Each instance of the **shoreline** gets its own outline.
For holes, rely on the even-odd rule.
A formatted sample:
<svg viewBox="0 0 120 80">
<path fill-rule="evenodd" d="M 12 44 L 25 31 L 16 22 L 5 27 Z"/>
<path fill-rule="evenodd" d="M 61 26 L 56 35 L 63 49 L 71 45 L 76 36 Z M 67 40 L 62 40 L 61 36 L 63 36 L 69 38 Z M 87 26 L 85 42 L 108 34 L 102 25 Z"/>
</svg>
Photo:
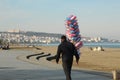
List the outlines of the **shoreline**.
<svg viewBox="0 0 120 80">
<path fill-rule="evenodd" d="M 120 60 L 119 61 L 120 57 L 120 48 L 105 48 L 104 47 L 105 51 L 91 51 L 88 47 L 84 47 L 79 51 L 81 51 L 81 55 L 80 60 L 78 65 L 77 65 L 75 60 L 74 59 L 73 66 L 83 69 L 82 68 L 84 69 L 95 70 L 99 71 L 110 72 L 114 70 L 119 70 L 120 68 L 119 64 Z M 57 46 L 40 46 L 38 47 L 11 47 L 10 51 L 11 50 L 29 50 L 34 52 L 37 53 L 41 52 L 50 53 L 53 55 L 55 55 L 57 50 Z M 55 60 L 54 60 L 51 62 L 55 63 Z M 61 60 L 59 63 L 61 64 Z"/>
</svg>

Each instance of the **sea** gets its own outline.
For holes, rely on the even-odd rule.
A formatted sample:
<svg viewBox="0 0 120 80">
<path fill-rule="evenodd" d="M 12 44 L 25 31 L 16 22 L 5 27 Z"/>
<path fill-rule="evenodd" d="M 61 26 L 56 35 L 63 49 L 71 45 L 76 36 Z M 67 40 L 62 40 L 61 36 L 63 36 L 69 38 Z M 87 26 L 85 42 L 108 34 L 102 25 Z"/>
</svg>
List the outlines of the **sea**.
<svg viewBox="0 0 120 80">
<path fill-rule="evenodd" d="M 120 42 L 115 43 L 109 42 L 100 42 L 98 43 L 84 43 L 84 46 L 91 47 L 96 47 L 100 46 L 106 48 L 120 48 Z"/>
<path fill-rule="evenodd" d="M 100 46 L 106 48 L 120 48 L 120 42 L 115 43 L 111 42 L 96 42 L 98 43 L 94 42 L 90 42 L 92 43 L 83 43 L 83 46 L 88 47 L 99 47 Z M 61 43 L 56 43 L 52 44 L 33 44 L 31 45 L 40 46 L 57 46 Z"/>
</svg>

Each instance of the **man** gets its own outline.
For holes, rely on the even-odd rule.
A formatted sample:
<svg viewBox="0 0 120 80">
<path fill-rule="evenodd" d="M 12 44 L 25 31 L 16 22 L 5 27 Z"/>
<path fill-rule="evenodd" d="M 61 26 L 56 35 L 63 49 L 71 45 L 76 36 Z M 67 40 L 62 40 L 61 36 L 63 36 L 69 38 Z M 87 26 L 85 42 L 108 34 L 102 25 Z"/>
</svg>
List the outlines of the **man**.
<svg viewBox="0 0 120 80">
<path fill-rule="evenodd" d="M 64 36 L 61 36 L 61 43 L 58 47 L 57 53 L 56 56 L 56 63 L 60 62 L 59 61 L 60 56 L 62 53 L 62 64 L 64 71 L 64 72 L 66 76 L 66 80 L 71 80 L 71 71 L 73 60 L 73 55 L 75 55 L 77 64 L 79 60 L 79 56 L 75 47 L 73 44 L 67 41 L 66 36 L 62 35 Z"/>
</svg>

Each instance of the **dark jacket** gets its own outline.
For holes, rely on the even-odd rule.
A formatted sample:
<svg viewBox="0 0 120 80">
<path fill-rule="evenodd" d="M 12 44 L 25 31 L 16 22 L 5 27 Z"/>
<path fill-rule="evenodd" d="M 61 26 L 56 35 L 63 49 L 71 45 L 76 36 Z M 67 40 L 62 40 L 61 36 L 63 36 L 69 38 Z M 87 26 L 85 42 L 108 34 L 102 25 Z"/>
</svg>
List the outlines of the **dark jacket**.
<svg viewBox="0 0 120 80">
<path fill-rule="evenodd" d="M 62 55 L 62 61 L 71 60 L 73 60 L 73 55 L 75 55 L 77 61 L 78 59 L 79 61 L 79 56 L 75 47 L 73 44 L 67 41 L 65 41 L 61 43 L 58 47 L 56 58 L 56 62 L 58 63 L 61 53 Z"/>
</svg>

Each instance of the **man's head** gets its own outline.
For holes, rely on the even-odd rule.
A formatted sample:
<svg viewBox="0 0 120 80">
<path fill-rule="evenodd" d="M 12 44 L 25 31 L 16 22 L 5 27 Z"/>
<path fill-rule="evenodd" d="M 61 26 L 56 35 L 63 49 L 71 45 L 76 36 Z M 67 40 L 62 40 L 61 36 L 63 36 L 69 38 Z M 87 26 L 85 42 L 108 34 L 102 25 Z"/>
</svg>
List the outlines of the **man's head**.
<svg viewBox="0 0 120 80">
<path fill-rule="evenodd" d="M 67 41 L 67 40 L 65 35 L 62 35 L 61 38 L 61 42 L 66 41 Z"/>
</svg>

